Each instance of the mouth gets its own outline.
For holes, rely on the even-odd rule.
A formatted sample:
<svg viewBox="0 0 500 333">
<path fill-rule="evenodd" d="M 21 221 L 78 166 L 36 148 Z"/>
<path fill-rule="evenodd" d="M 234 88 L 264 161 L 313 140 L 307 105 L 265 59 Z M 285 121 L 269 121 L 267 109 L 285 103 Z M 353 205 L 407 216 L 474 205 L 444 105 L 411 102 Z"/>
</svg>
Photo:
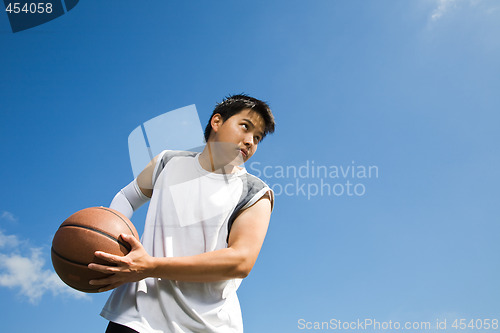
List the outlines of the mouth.
<svg viewBox="0 0 500 333">
<path fill-rule="evenodd" d="M 244 158 L 246 158 L 248 155 L 248 151 L 245 149 L 240 149 L 240 151 Z"/>
</svg>

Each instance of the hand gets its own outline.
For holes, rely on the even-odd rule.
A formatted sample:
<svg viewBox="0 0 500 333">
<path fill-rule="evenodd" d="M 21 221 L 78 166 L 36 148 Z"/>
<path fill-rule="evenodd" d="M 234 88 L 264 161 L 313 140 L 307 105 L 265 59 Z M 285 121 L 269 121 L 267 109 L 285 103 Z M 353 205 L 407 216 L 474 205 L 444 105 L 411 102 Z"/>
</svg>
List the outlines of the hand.
<svg viewBox="0 0 500 333">
<path fill-rule="evenodd" d="M 95 256 L 108 262 L 115 266 L 110 266 L 93 263 L 88 264 L 88 268 L 99 272 L 112 275 L 105 278 L 89 281 L 89 284 L 104 287 L 98 290 L 101 292 L 111 290 L 125 283 L 138 281 L 148 277 L 154 267 L 154 258 L 147 253 L 141 243 L 133 235 L 121 234 L 122 239 L 131 245 L 131 251 L 125 256 L 119 256 L 99 251 L 95 251 Z"/>
</svg>

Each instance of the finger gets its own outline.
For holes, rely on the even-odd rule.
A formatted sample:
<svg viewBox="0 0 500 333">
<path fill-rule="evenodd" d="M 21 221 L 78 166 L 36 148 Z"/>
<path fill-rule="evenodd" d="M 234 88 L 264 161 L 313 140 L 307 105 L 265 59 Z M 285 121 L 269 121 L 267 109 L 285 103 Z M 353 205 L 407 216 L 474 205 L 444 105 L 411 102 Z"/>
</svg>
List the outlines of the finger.
<svg viewBox="0 0 500 333">
<path fill-rule="evenodd" d="M 136 237 L 135 239 L 135 236 L 127 234 L 121 234 L 120 236 L 128 243 L 131 245 L 132 249 L 136 249 L 138 247 L 142 246 L 142 245 Z"/>
<path fill-rule="evenodd" d="M 115 286 L 115 287 L 124 283 L 126 282 L 118 275 L 114 274 L 112 274 L 108 276 L 103 278 L 90 280 L 89 283 L 91 285 L 107 287 L 110 286 Z"/>
<path fill-rule="evenodd" d="M 103 278 L 101 279 L 97 279 L 91 280 L 88 282 L 90 285 L 101 286 L 108 286 L 114 283 L 116 283 L 117 282 L 112 280 L 114 279 L 110 278 Z"/>
<path fill-rule="evenodd" d="M 103 273 L 110 274 L 112 274 L 117 273 L 121 271 L 120 267 L 103 265 L 94 263 L 90 263 L 88 266 L 89 269 Z"/>
<path fill-rule="evenodd" d="M 103 259 L 111 263 L 112 263 L 116 264 L 121 263 L 121 259 L 122 257 L 108 253 L 100 251 L 97 251 L 93 254 L 98 258 Z"/>
<path fill-rule="evenodd" d="M 102 288 L 98 289 L 98 292 L 104 292 L 109 291 L 116 288 L 124 283 L 114 283 L 116 284 L 111 284 Z"/>
<path fill-rule="evenodd" d="M 100 279 L 90 280 L 88 284 L 99 287 L 98 292 L 102 292 L 110 290 L 115 288 L 123 284 L 124 282 L 116 279 L 118 278 L 114 275 L 110 276 L 111 277 Z"/>
</svg>

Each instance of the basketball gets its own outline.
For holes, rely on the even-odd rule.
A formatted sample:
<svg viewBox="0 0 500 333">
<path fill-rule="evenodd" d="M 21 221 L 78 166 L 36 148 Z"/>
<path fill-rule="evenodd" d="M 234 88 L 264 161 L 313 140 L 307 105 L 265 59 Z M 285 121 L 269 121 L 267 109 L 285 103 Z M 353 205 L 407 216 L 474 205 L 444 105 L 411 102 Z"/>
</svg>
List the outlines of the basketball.
<svg viewBox="0 0 500 333">
<path fill-rule="evenodd" d="M 109 275 L 88 269 L 88 263 L 94 263 L 110 265 L 105 261 L 94 256 L 95 251 L 102 251 L 116 255 L 125 256 L 130 250 L 130 245 L 121 238 L 120 234 L 129 234 L 139 239 L 137 232 L 130 220 L 118 211 L 104 207 L 92 207 L 78 211 L 66 219 L 58 229 L 53 239 L 51 253 L 53 267 L 63 282 L 75 289 L 83 292 L 94 293 L 106 286 L 93 286 L 88 283 L 90 280 L 104 278 Z"/>
</svg>

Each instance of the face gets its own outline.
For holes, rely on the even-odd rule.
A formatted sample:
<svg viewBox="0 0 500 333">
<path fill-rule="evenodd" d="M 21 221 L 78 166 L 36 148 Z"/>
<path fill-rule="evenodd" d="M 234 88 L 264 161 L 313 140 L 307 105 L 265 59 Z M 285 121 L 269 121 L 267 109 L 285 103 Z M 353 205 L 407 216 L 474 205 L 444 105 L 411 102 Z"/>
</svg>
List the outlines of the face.
<svg viewBox="0 0 500 333">
<path fill-rule="evenodd" d="M 256 112 L 246 109 L 232 116 L 225 121 L 217 114 L 213 116 L 211 122 L 212 128 L 213 140 L 209 140 L 212 144 L 215 144 L 217 157 L 222 159 L 227 163 L 235 165 L 240 165 L 247 161 L 256 151 L 259 143 L 262 139 L 265 127 L 264 119 Z"/>
</svg>

